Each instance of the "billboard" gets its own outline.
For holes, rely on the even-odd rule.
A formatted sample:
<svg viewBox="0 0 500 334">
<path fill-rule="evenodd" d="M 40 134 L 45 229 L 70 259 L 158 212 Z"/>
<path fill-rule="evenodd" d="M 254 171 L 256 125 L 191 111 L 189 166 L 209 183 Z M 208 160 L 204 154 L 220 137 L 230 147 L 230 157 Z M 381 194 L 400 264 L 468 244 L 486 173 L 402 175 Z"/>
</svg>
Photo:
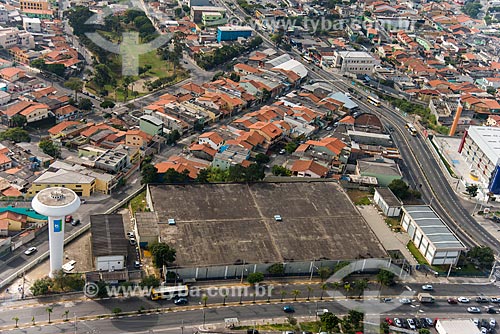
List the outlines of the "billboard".
<svg viewBox="0 0 500 334">
<path fill-rule="evenodd" d="M 62 230 L 62 220 L 58 219 L 53 221 L 54 225 L 54 232 L 61 232 Z"/>
</svg>

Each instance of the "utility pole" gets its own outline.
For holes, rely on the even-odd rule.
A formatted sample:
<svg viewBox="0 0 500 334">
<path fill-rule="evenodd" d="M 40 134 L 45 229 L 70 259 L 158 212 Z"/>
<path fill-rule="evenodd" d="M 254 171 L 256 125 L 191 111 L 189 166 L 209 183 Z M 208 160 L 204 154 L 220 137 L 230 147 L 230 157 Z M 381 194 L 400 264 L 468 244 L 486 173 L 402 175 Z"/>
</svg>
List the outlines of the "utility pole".
<svg viewBox="0 0 500 334">
<path fill-rule="evenodd" d="M 183 325 L 184 321 L 182 319 L 181 322 L 181 328 L 180 326 L 181 330 L 181 334 L 184 334 L 184 331 L 183 333 L 184 329 L 184 323 Z"/>
<path fill-rule="evenodd" d="M 77 332 L 77 319 L 76 312 L 74 312 L 74 334 L 78 333 Z"/>
<path fill-rule="evenodd" d="M 23 279 L 22 284 L 21 299 L 24 299 L 25 298 L 25 294 L 24 290 L 25 288 L 25 271 L 23 271 Z"/>
</svg>

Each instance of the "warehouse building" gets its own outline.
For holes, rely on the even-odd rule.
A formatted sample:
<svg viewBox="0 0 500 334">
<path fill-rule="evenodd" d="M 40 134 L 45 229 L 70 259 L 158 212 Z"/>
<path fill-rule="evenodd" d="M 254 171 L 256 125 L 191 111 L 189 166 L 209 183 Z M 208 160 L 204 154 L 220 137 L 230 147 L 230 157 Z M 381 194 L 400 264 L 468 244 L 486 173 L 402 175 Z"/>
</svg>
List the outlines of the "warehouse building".
<svg viewBox="0 0 500 334">
<path fill-rule="evenodd" d="M 429 264 L 434 265 L 456 264 L 460 256 L 460 252 L 466 249 L 462 243 L 458 238 L 432 209 L 429 205 L 420 205 L 418 206 L 403 206 L 402 210 L 403 214 L 401 224 L 421 254 L 425 257 Z"/>
<path fill-rule="evenodd" d="M 484 200 L 488 198 L 488 191 L 496 195 L 500 193 L 500 127 L 471 126 L 465 131 L 458 151 L 464 158 L 470 171 L 469 176 L 471 183 L 476 182 L 478 183 L 479 192 L 478 197 Z"/>
<path fill-rule="evenodd" d="M 387 217 L 399 217 L 401 210 L 402 203 L 393 193 L 389 188 L 376 188 L 374 195 L 374 201 L 379 207 L 382 211 Z"/>
<path fill-rule="evenodd" d="M 95 270 L 100 271 L 113 271 L 126 269 L 126 264 L 128 248 L 128 243 L 125 236 L 122 214 L 114 214 L 108 215 L 102 214 L 100 215 L 93 215 L 90 217 L 91 225 L 92 258 L 94 262 Z"/>
<path fill-rule="evenodd" d="M 252 34 L 253 29 L 251 27 L 247 26 L 222 26 L 217 28 L 217 40 L 220 44 L 221 41 L 233 41 L 238 39 L 239 38 L 247 38 L 251 36 Z"/>
<path fill-rule="evenodd" d="M 223 7 L 209 6 L 192 6 L 191 9 L 191 19 L 192 19 L 194 23 L 201 23 L 202 21 L 204 11 L 205 12 L 214 13 L 219 12 L 217 13 L 222 13 L 225 18 L 226 14 L 226 9 L 222 8 Z"/>
</svg>

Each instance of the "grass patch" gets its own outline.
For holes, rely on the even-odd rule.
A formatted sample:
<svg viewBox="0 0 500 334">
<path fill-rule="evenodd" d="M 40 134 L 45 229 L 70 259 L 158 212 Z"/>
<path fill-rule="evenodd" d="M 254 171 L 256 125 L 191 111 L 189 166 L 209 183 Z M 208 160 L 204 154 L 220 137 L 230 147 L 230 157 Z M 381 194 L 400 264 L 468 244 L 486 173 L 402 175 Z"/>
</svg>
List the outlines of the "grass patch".
<svg viewBox="0 0 500 334">
<path fill-rule="evenodd" d="M 453 178 L 457 178 L 457 177 L 453 170 L 451 166 L 448 162 L 442 155 L 440 151 L 432 140 L 430 140 L 430 142 L 436 151 L 439 156 L 441 160 L 444 164 L 448 172 Z"/>
<path fill-rule="evenodd" d="M 407 245 L 407 247 L 412 254 L 415 258 L 419 264 L 428 264 L 427 260 L 424 257 L 419 251 L 412 241 L 409 241 Z"/>
<path fill-rule="evenodd" d="M 139 56 L 139 66 L 143 66 L 147 64 L 152 66 L 151 70 L 145 73 L 158 77 L 165 77 L 172 74 L 173 69 L 171 65 L 168 61 L 161 59 L 161 56 L 156 53 L 156 49 L 147 53 L 143 54 Z"/>
<path fill-rule="evenodd" d="M 248 326 L 238 326 L 234 327 L 234 330 L 256 329 L 260 331 L 285 331 L 289 330 L 293 331 L 298 329 L 297 326 L 294 326 L 287 323 L 282 323 L 284 324 L 268 324 L 264 325 Z"/>
<path fill-rule="evenodd" d="M 143 191 L 135 197 L 130 201 L 130 206 L 133 214 L 134 213 L 140 211 L 146 211 L 146 193 L 147 192 Z"/>
<path fill-rule="evenodd" d="M 397 232 L 401 232 L 402 228 L 401 224 L 400 226 L 400 221 L 396 219 L 392 218 L 385 218 L 385 222 L 391 229 L 392 230 Z"/>
<path fill-rule="evenodd" d="M 319 333 L 321 329 L 321 322 L 319 321 L 315 321 L 311 322 L 301 322 L 300 325 L 301 331 L 303 331 L 315 333 Z"/>
<path fill-rule="evenodd" d="M 357 202 L 362 201 L 366 201 L 367 198 L 372 195 L 368 192 L 355 189 L 349 189 L 351 190 L 347 190 L 347 194 L 351 200 L 351 201 L 357 205 L 367 205 L 365 204 L 357 204 Z M 367 204 L 371 204 L 371 201 L 370 203 Z"/>
<path fill-rule="evenodd" d="M 370 205 L 371 203 L 370 198 L 369 200 L 368 196 L 365 196 L 358 199 L 358 200 L 354 202 L 356 206 L 357 205 Z"/>
</svg>

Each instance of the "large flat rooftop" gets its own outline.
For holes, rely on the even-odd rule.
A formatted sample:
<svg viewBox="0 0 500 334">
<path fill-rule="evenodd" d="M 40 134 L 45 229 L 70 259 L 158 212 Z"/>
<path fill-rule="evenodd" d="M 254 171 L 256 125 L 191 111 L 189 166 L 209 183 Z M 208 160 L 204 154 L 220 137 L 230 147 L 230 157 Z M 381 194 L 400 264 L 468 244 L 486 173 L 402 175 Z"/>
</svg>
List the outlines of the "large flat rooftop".
<svg viewBox="0 0 500 334">
<path fill-rule="evenodd" d="M 177 264 L 181 266 L 232 264 L 244 261 L 248 263 L 257 263 L 325 259 L 351 259 L 367 257 L 385 257 L 385 251 L 369 227 L 340 186 L 333 182 L 290 182 L 285 183 L 228 184 L 155 185 L 149 187 L 154 210 L 159 217 L 161 238 L 177 250 Z M 166 221 L 171 218 L 175 219 L 177 225 L 169 226 Z M 281 215 L 282 222 L 275 221 L 274 215 Z"/>
</svg>

